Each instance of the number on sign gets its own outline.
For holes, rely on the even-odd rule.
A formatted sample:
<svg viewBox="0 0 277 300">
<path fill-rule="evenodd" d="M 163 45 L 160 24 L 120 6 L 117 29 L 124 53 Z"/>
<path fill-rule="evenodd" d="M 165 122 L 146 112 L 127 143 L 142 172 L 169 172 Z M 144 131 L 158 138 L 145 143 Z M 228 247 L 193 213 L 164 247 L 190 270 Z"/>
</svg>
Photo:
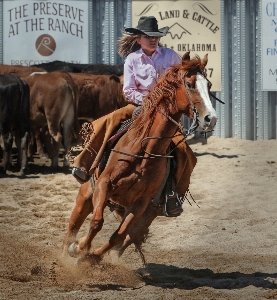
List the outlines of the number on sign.
<svg viewBox="0 0 277 300">
<path fill-rule="evenodd" d="M 213 71 L 215 69 L 211 68 L 206 69 L 205 67 L 205 71 L 207 75 L 207 77 L 210 77 L 211 79 Z"/>
</svg>

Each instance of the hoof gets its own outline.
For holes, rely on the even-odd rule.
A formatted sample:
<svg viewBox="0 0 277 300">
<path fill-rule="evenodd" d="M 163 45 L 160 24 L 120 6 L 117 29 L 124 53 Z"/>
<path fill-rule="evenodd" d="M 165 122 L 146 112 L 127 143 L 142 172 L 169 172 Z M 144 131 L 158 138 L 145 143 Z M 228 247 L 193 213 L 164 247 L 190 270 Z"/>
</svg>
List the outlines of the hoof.
<svg viewBox="0 0 277 300">
<path fill-rule="evenodd" d="M 21 168 L 19 172 L 19 176 L 23 177 L 28 174 L 29 170 L 29 168 Z"/>
<path fill-rule="evenodd" d="M 64 160 L 63 163 L 63 168 L 69 168 L 70 166 L 70 162 L 66 160 Z"/>
<path fill-rule="evenodd" d="M 68 253 L 71 257 L 75 257 L 76 258 L 80 256 L 81 252 L 79 245 L 75 242 L 71 244 L 68 248 Z"/>
</svg>

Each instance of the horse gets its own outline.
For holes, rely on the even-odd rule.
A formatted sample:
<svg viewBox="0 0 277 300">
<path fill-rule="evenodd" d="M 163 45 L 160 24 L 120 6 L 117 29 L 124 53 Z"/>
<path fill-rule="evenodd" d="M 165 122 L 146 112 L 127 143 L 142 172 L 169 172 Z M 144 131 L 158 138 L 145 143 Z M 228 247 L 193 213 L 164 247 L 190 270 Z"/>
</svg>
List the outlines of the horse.
<svg viewBox="0 0 277 300">
<path fill-rule="evenodd" d="M 94 262 L 99 262 L 107 252 L 117 248 L 118 258 L 122 255 L 125 249 L 131 244 L 139 245 L 142 238 L 147 231 L 152 222 L 158 215 L 158 206 L 152 201 L 162 183 L 166 173 L 169 146 L 173 137 L 179 129 L 181 116 L 185 114 L 191 119 L 195 119 L 199 130 L 206 132 L 213 130 L 217 120 L 216 113 L 211 104 L 209 93 L 211 85 L 205 74 L 205 67 L 208 61 L 207 53 L 202 60 L 197 56 L 191 59 L 188 51 L 182 58 L 182 63 L 171 67 L 164 76 L 160 78 L 155 87 L 143 101 L 142 111 L 125 134 L 121 137 L 112 150 L 107 162 L 106 166 L 95 182 L 95 186 L 91 186 L 91 182 L 87 182 L 80 187 L 75 206 L 71 214 L 67 232 L 63 242 L 63 256 L 67 250 L 70 256 L 79 257 L 80 261 L 88 259 Z M 95 236 L 101 231 L 104 221 L 103 213 L 106 206 L 111 202 L 122 209 L 116 209 L 120 224 L 108 241 L 98 248 L 91 251 L 91 244 Z M 86 217 L 92 212 L 88 234 L 76 241 L 77 234 Z M 187 155 L 194 157 L 192 150 L 188 147 Z M 190 172 L 186 177 L 186 184 L 189 184 Z"/>
</svg>

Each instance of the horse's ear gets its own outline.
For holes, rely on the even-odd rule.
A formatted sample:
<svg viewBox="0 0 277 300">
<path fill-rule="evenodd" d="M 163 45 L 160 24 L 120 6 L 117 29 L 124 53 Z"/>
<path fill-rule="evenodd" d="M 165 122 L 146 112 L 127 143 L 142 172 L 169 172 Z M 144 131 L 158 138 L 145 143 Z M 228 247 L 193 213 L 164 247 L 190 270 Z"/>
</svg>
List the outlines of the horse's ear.
<svg viewBox="0 0 277 300">
<path fill-rule="evenodd" d="M 202 66 L 204 66 L 204 68 L 207 64 L 208 60 L 208 55 L 207 53 L 201 61 Z"/>
<path fill-rule="evenodd" d="M 182 60 L 190 60 L 190 52 L 187 52 L 183 55 Z"/>
</svg>

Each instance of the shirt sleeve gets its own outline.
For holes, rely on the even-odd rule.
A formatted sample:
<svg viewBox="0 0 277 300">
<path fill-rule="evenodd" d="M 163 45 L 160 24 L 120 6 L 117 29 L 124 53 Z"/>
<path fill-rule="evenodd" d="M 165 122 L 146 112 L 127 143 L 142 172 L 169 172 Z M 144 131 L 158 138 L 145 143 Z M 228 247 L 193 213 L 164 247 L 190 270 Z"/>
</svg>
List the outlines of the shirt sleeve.
<svg viewBox="0 0 277 300">
<path fill-rule="evenodd" d="M 141 105 L 144 98 L 147 94 L 149 92 L 145 91 L 138 91 L 138 89 L 135 80 L 133 64 L 131 59 L 127 57 L 127 58 L 124 64 L 124 78 L 123 91 L 128 100 L 129 100 L 136 104 Z"/>
<path fill-rule="evenodd" d="M 174 50 L 172 57 L 172 64 L 171 65 L 177 64 L 181 64 L 182 62 L 182 60 L 181 56 L 179 56 Z"/>
</svg>

